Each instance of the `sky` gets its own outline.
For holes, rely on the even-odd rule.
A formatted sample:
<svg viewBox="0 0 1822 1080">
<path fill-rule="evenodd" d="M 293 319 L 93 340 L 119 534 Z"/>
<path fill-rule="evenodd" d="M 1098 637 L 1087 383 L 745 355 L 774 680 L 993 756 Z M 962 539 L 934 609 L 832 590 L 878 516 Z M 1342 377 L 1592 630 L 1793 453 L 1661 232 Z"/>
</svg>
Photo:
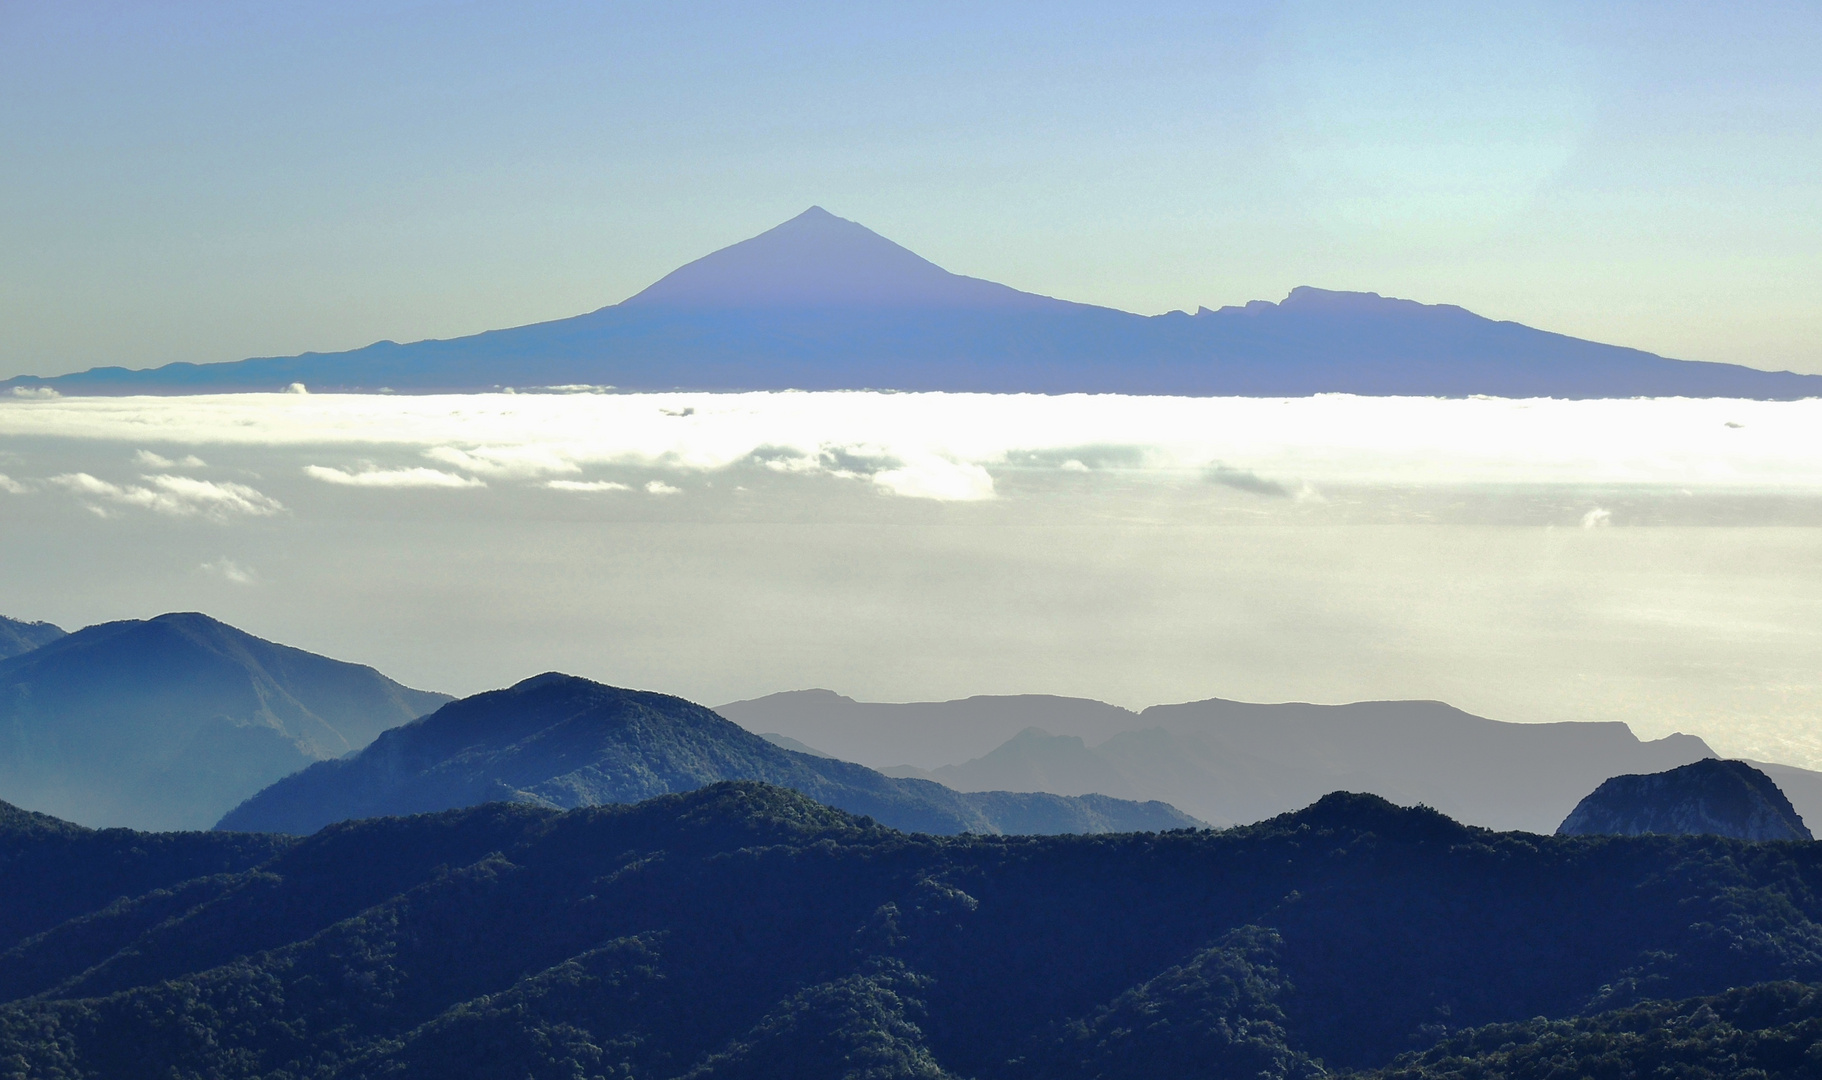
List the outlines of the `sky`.
<svg viewBox="0 0 1822 1080">
<path fill-rule="evenodd" d="M 1483 314 L 1680 357 L 1822 373 L 1822 4 L 970 4 L 158 3 L 0 1 L 0 376 L 273 355 L 457 335 L 575 314 L 621 300 L 676 266 L 820 203 L 952 269 L 1037 292 L 1148 313 L 1278 298 L 1302 283 L 1460 304 Z"/>
</svg>

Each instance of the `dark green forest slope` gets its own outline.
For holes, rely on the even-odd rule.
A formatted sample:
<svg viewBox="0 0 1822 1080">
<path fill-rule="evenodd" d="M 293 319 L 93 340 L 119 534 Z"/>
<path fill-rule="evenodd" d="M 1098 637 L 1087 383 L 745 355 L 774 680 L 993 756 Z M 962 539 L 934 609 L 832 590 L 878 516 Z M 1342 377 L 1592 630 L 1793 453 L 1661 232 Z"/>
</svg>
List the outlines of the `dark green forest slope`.
<svg viewBox="0 0 1822 1080">
<path fill-rule="evenodd" d="M 1230 831 L 1047 837 L 905 835 L 762 783 L 725 783 L 641 803 L 564 811 L 514 803 L 336 825 L 299 842 L 272 841 L 272 857 L 250 870 L 208 868 L 12 943 L 0 960 L 0 1075 L 39 1078 L 463 1078 L 958 1077 L 993 1078 L 1314 1077 L 1325 1071 L 1392 1067 L 1399 1076 L 1545 1076 L 1511 1069 L 1527 1043 L 1556 1055 L 1583 1030 L 1634 1038 L 1709 1061 L 1723 1050 L 1669 1030 L 1677 1008 L 1648 1004 L 1765 983 L 1822 981 L 1822 847 L 1701 837 L 1551 837 L 1486 832 L 1367 796 L 1333 795 L 1293 815 Z M 1815 1038 L 1813 991 L 1761 986 L 1771 1004 L 1711 1007 L 1774 1077 L 1792 1076 L 1780 1038 L 1808 1055 Z M 63 861 L 42 857 L 36 871 L 49 890 L 128 854 L 84 849 L 72 832 Z M 1621 1058 L 1570 1075 L 1633 1077 Z"/>
<path fill-rule="evenodd" d="M 1039 792 L 960 792 L 928 780 L 893 778 L 854 763 L 784 749 L 698 705 L 670 695 L 611 687 L 562 673 L 545 673 L 504 689 L 454 701 L 428 716 L 386 732 L 358 754 L 313 765 L 264 789 L 221 818 L 219 829 L 307 834 L 335 821 L 459 808 L 491 801 L 523 802 L 557 808 L 633 802 L 726 780 L 756 780 L 791 788 L 824 803 L 873 817 L 896 828 L 940 834 L 971 832 L 1036 834 L 1117 832 L 1177 828 L 1202 824 L 1163 802 L 1136 802 L 1099 795 L 1063 796 Z"/>
</svg>

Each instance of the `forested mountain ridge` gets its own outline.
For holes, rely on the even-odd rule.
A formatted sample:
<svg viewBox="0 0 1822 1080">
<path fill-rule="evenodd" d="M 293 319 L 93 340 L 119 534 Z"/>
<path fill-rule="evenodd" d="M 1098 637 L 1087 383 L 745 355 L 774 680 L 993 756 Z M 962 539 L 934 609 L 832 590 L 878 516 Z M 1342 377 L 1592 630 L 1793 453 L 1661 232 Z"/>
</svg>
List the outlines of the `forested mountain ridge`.
<svg viewBox="0 0 1822 1080">
<path fill-rule="evenodd" d="M 30 651 L 65 635 L 61 628 L 47 622 L 28 622 L 0 616 L 0 661 Z"/>
<path fill-rule="evenodd" d="M 382 730 L 415 718 L 449 700 L 448 696 L 407 688 L 365 665 L 342 662 L 258 638 L 200 613 L 170 613 L 146 620 L 125 620 L 86 627 L 0 664 L 0 798 L 87 824 L 159 829 L 206 828 L 248 795 L 311 762 L 362 747 Z"/>
<path fill-rule="evenodd" d="M 1732 989 L 1726 993 L 1676 1002 L 1653 1002 L 1591 1016 L 1557 1020 L 1540 1018 L 1473 1029 L 1449 1036 L 1430 1049 L 1404 1056 L 1386 1069 L 1360 1074 L 1357 1080 L 1557 1080 L 1564 1077 L 1673 1077 L 1679 1080 L 1803 1080 L 1822 1075 L 1822 986 L 1776 982 Z"/>
<path fill-rule="evenodd" d="M 561 673 L 545 673 L 508 688 L 461 699 L 420 720 L 385 733 L 357 755 L 319 763 L 273 784 L 224 816 L 218 828 L 309 833 L 332 821 L 433 811 L 504 800 L 561 808 L 630 802 L 730 779 L 758 780 L 793 788 L 823 802 L 908 830 L 937 833 L 977 832 L 1040 833 L 1126 831 L 1186 827 L 1201 823 L 1160 802 L 1138 803 L 1096 795 L 1065 797 L 1051 794 L 995 792 L 961 793 L 930 781 L 889 778 L 857 764 L 784 749 L 694 703 L 668 695 L 615 688 Z"/>
<path fill-rule="evenodd" d="M 88 913 L 124 897 L 132 897 L 210 875 L 243 872 L 295 844 L 295 838 L 272 835 L 209 833 L 143 833 L 122 829 L 95 830 L 0 802 L 0 927 L 0 950 L 10 949 L 22 939 Z"/>
<path fill-rule="evenodd" d="M 1647 1025 L 1679 1014 L 1640 1004 L 1783 980 L 1822 981 L 1822 853 L 1815 844 L 1749 843 L 1713 837 L 1549 837 L 1488 832 L 1368 796 L 1333 795 L 1300 812 L 1235 830 L 1059 837 L 905 835 L 765 784 L 726 783 L 639 803 L 564 811 L 500 803 L 424 816 L 349 822 L 281 847 L 262 865 L 112 905 L 15 946 L 0 962 L 13 1001 L 0 1007 L 0 1061 L 22 1076 L 120 1080 L 177 1075 L 359 1077 L 972 1077 L 982 1080 L 1183 1076 L 1314 1077 L 1324 1070 L 1379 1067 L 1452 1038 L 1436 1062 L 1399 1061 L 1407 1076 L 1498 1049 L 1472 1034 L 1490 1024 L 1549 1024 L 1633 1009 Z M 1770 990 L 1771 1006 L 1720 1012 L 1741 1030 L 1807 1023 L 1802 990 Z"/>
</svg>

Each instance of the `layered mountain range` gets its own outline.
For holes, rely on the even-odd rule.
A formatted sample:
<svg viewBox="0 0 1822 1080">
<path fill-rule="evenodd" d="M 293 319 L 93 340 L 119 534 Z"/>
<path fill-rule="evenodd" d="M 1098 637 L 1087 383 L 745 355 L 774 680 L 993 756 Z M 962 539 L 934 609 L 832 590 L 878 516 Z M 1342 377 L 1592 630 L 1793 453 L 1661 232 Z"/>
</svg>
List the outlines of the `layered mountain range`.
<svg viewBox="0 0 1822 1080">
<path fill-rule="evenodd" d="M 371 669 L 276 645 L 192 612 L 92 626 L 66 636 L 47 624 L 21 624 L 46 643 L 0 662 L 0 794 L 27 808 L 98 826 L 244 829 L 304 833 L 348 818 L 442 810 L 498 799 L 561 808 L 644 799 L 731 779 L 775 783 L 902 829 L 940 833 L 1087 833 L 1257 822 L 1336 790 L 1368 791 L 1402 804 L 1432 805 L 1474 825 L 1547 833 L 1609 777 L 1660 772 L 1716 755 L 1701 739 L 1682 734 L 1644 743 L 1619 723 L 1509 724 L 1477 717 L 1435 702 L 1265 705 L 1213 700 L 1132 711 L 1093 700 L 1036 695 L 900 704 L 858 702 L 825 690 L 791 692 L 710 709 L 667 695 L 620 689 L 554 673 L 460 701 L 402 686 Z M 1803 819 L 1822 820 L 1822 773 L 1754 761 Z"/>
<path fill-rule="evenodd" d="M 1493 833 L 1369 796 L 1331 795 L 1300 812 L 1236 830 L 1055 837 L 928 836 L 896 832 L 776 786 L 726 782 L 641 803 L 562 811 L 518 802 L 340 824 L 302 840 L 243 834 L 97 833 L 0 807 L 0 892 L 36 905 L 0 937 L 0 1060 L 10 1075 L 88 1080 L 162 1080 L 168 1076 L 370 1078 L 843 1078 L 883 1080 L 1134 1080 L 1195 1076 L 1306 1080 L 1358 1069 L 1366 1080 L 1572 1076 L 1814 1077 L 1822 1026 L 1822 869 L 1813 844 L 1756 844 L 1713 837 L 1561 837 Z"/>
<path fill-rule="evenodd" d="M 720 706 L 718 711 L 746 727 L 881 769 L 887 775 L 930 778 L 961 790 L 1095 791 L 1130 798 L 1161 799 L 1216 825 L 1255 822 L 1294 809 L 1334 790 L 1370 792 L 1404 805 L 1427 804 L 1466 822 L 1493 828 L 1551 833 L 1582 798 L 1612 776 L 1658 772 L 1717 755 L 1701 738 L 1681 733 L 1643 742 L 1619 722 L 1508 723 L 1479 717 L 1438 702 L 1396 701 L 1333 705 L 1244 703 L 1218 699 L 1129 710 L 1098 701 L 1038 695 L 984 696 L 945 702 L 863 703 L 827 690 L 789 692 Z M 1792 766 L 1754 763 L 1774 778 L 1806 818 L 1822 821 L 1822 774 Z"/>
<path fill-rule="evenodd" d="M 1325 393 L 1576 398 L 1670 396 L 1792 399 L 1822 395 L 1822 377 L 1678 360 L 1481 317 L 1459 307 L 1304 287 L 1275 302 L 1148 316 L 1042 296 L 950 272 L 852 221 L 815 207 L 764 233 L 686 264 L 628 300 L 575 317 L 447 340 L 379 342 L 357 350 L 134 370 L 111 366 L 47 379 L 23 374 L 0 387 L 74 394 L 172 394 L 281 390 L 295 381 L 315 390 L 426 392 L 607 385 L 627 391 L 798 389 L 1291 396 Z"/>
<path fill-rule="evenodd" d="M 890 778 L 860 765 L 780 748 L 699 705 L 668 695 L 614 688 L 573 676 L 549 672 L 505 689 L 455 701 L 428 716 L 385 733 L 356 755 L 318 763 L 267 788 L 222 818 L 220 829 L 307 834 L 341 820 L 445 810 L 499 800 L 563 809 L 640 800 L 729 780 L 756 780 L 785 786 L 832 806 L 871 817 L 896 828 L 939 835 L 967 832 L 1037 834 L 1154 831 L 1202 824 L 1163 802 L 1133 802 L 1096 793 L 1073 795 L 995 791 L 963 793 L 928 780 Z"/>
<path fill-rule="evenodd" d="M 0 661 L 0 798 L 88 825 L 168 829 L 204 829 L 247 796 L 315 761 L 340 756 L 365 745 L 381 732 L 450 701 L 449 696 L 407 688 L 364 665 L 343 662 L 267 641 L 197 613 L 171 613 L 147 620 L 126 620 L 91 626 Z"/>
</svg>

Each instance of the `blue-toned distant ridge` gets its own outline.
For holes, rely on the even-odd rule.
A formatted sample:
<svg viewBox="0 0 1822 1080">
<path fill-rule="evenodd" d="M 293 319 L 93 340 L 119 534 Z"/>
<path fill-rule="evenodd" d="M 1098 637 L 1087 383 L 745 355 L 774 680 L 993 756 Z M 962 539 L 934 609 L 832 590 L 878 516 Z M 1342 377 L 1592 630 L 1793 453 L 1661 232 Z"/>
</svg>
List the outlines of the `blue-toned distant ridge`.
<svg viewBox="0 0 1822 1080">
<path fill-rule="evenodd" d="M 313 390 L 435 392 L 587 384 L 629 390 L 877 390 L 1288 396 L 1333 392 L 1379 395 L 1554 397 L 1574 398 L 1668 396 L 1792 399 L 1822 395 L 1822 376 L 1678 360 L 1482 318 L 1463 308 L 1300 287 L 1281 302 L 1147 316 L 1045 297 L 949 272 L 853 222 L 814 207 L 772 230 L 689 263 L 628 300 L 581 316 L 454 339 L 400 344 L 388 341 L 347 352 L 134 370 L 112 367 L 50 378 L 22 376 L 0 386 L 53 389 L 65 394 L 171 394 L 278 390 L 299 381 Z"/>
</svg>

